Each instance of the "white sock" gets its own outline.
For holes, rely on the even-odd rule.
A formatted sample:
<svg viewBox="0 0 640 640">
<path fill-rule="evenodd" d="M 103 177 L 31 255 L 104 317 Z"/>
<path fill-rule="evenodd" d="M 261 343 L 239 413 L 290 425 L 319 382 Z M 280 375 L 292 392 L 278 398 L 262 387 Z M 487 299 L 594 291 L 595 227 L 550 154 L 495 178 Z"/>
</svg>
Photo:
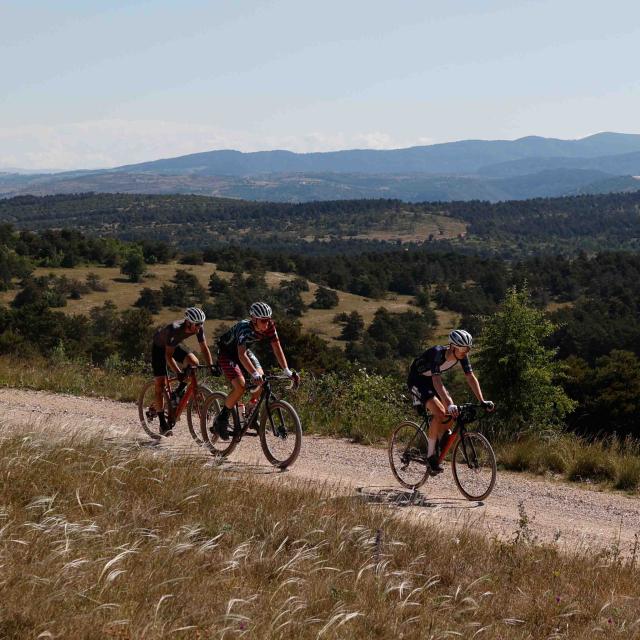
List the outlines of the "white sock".
<svg viewBox="0 0 640 640">
<path fill-rule="evenodd" d="M 436 440 L 435 438 L 431 438 L 427 437 L 428 445 L 428 457 L 432 456 L 435 452 Z"/>
</svg>

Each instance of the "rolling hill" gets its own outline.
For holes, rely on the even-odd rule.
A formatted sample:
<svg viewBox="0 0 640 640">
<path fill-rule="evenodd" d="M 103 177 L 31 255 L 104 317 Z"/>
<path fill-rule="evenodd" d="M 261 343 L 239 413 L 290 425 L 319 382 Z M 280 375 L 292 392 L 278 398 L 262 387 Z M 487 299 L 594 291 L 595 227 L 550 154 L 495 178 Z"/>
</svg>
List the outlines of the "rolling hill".
<svg viewBox="0 0 640 640">
<path fill-rule="evenodd" d="M 640 175 L 640 134 L 601 133 L 578 140 L 564 140 L 531 136 L 512 141 L 470 140 L 392 150 L 359 149 L 319 153 L 297 153 L 280 150 L 247 153 L 231 150 L 210 151 L 101 170 L 29 175 L 10 173 L 0 174 L 0 197 L 28 194 L 39 195 L 88 192 L 165 194 L 178 193 L 281 202 L 369 198 L 396 198 L 411 202 L 466 200 L 496 201 L 606 192 L 611 190 L 632 191 L 640 189 L 640 182 L 632 177 Z"/>
</svg>

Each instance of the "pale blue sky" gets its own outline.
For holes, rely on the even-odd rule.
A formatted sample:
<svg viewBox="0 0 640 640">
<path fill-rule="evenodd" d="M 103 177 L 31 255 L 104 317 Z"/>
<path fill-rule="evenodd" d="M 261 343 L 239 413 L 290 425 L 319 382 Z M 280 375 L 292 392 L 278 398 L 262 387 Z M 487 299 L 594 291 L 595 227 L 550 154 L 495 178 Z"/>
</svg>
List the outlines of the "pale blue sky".
<svg viewBox="0 0 640 640">
<path fill-rule="evenodd" d="M 175 0 L 52 0 L 48 2 L 0 0 L 0 167 L 69 169 L 108 166 L 220 148 L 233 148 L 246 151 L 279 148 L 310 152 L 354 147 L 391 148 L 471 138 L 512 139 L 530 134 L 574 139 L 604 130 L 640 133 L 640 3 L 635 1 L 543 0 L 521 1 L 443 0 L 323 0 L 219 1 Z"/>
</svg>

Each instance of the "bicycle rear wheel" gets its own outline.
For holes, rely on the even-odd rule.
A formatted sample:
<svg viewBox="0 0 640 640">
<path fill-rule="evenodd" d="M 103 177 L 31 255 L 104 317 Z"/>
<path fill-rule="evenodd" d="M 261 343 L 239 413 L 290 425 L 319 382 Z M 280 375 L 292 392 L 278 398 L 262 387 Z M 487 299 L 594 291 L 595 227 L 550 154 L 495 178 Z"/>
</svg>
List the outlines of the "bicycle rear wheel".
<svg viewBox="0 0 640 640">
<path fill-rule="evenodd" d="M 198 389 L 190 401 L 187 407 L 186 412 L 188 428 L 192 438 L 201 447 L 203 443 L 200 428 L 201 416 L 204 415 L 204 409 L 207 398 L 214 392 L 206 385 L 198 385 Z"/>
<path fill-rule="evenodd" d="M 212 455 L 219 457 L 226 457 L 233 451 L 239 442 L 239 437 L 233 436 L 227 441 L 222 441 L 216 433 L 210 431 L 223 406 L 226 399 L 226 394 L 219 392 L 212 392 L 205 401 L 204 408 L 200 416 L 201 439 L 205 447 L 209 450 Z M 237 413 L 235 409 L 230 413 L 233 417 L 234 425 L 237 420 Z M 237 433 L 239 429 L 235 428 L 232 430 Z"/>
<path fill-rule="evenodd" d="M 302 440 L 302 428 L 299 416 L 293 406 L 285 401 L 276 401 L 263 408 L 260 418 L 259 435 L 262 449 L 268 461 L 273 465 L 281 469 L 285 469 L 294 463 L 300 452 Z"/>
<path fill-rule="evenodd" d="M 414 490 L 422 486 L 428 478 L 430 469 L 427 460 L 428 444 L 425 432 L 413 421 L 404 421 L 398 425 L 389 438 L 388 451 L 390 466 L 395 477 L 402 486 Z"/>
<path fill-rule="evenodd" d="M 160 423 L 157 411 L 155 407 L 156 403 L 155 396 L 155 381 L 152 379 L 144 385 L 139 395 L 137 403 L 140 423 L 145 432 L 152 438 L 158 440 L 163 437 L 160 433 Z M 164 407 L 163 411 L 167 424 L 172 424 L 173 417 L 169 397 L 165 389 L 163 393 L 163 403 Z"/>
<path fill-rule="evenodd" d="M 482 434 L 475 432 L 465 432 L 456 444 L 453 452 L 452 463 L 452 468 L 454 479 L 459 490 L 468 500 L 484 500 L 489 496 L 495 484 L 497 469 L 495 454 L 489 442 Z"/>
</svg>

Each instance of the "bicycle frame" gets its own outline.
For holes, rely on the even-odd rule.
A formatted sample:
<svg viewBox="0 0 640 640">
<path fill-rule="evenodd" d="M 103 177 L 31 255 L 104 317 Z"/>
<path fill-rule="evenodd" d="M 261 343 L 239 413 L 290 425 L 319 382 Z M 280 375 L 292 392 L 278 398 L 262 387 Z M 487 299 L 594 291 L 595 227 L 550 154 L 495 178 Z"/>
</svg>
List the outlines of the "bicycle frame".
<svg viewBox="0 0 640 640">
<path fill-rule="evenodd" d="M 172 419 L 177 422 L 190 401 L 195 395 L 198 389 L 198 382 L 196 374 L 196 370 L 200 368 L 206 368 L 206 365 L 200 365 L 196 366 L 187 366 L 184 371 L 187 375 L 188 380 L 187 387 L 180 400 L 177 406 L 173 408 L 170 414 Z M 166 390 L 169 398 L 171 398 L 171 394 L 170 381 L 177 380 L 177 376 L 172 378 L 167 378 Z"/>
<path fill-rule="evenodd" d="M 462 411 L 458 418 L 451 418 L 454 422 L 452 430 L 450 428 L 451 434 L 440 452 L 438 459 L 439 464 L 443 462 L 449 452 L 463 436 L 466 430 L 466 424 L 474 421 L 479 417 L 475 415 L 468 417 L 464 415 L 465 408 L 470 408 L 477 409 L 477 405 L 472 404 L 468 405 L 461 405 Z M 428 428 L 433 414 L 425 412 L 420 427 L 426 436 L 428 433 Z M 466 458 L 466 450 L 465 455 Z"/>
<path fill-rule="evenodd" d="M 261 391 L 259 398 L 254 407 L 249 420 L 241 424 L 237 404 L 233 407 L 234 420 L 235 424 L 239 427 L 236 431 L 234 438 L 241 439 L 249 428 L 257 428 L 257 421 L 260 414 L 260 408 L 264 403 L 271 423 L 273 423 L 271 416 L 270 403 L 278 400 L 273 391 L 270 384 L 272 380 L 289 379 L 278 376 L 265 376 Z M 248 386 L 247 391 L 255 387 Z"/>
</svg>

